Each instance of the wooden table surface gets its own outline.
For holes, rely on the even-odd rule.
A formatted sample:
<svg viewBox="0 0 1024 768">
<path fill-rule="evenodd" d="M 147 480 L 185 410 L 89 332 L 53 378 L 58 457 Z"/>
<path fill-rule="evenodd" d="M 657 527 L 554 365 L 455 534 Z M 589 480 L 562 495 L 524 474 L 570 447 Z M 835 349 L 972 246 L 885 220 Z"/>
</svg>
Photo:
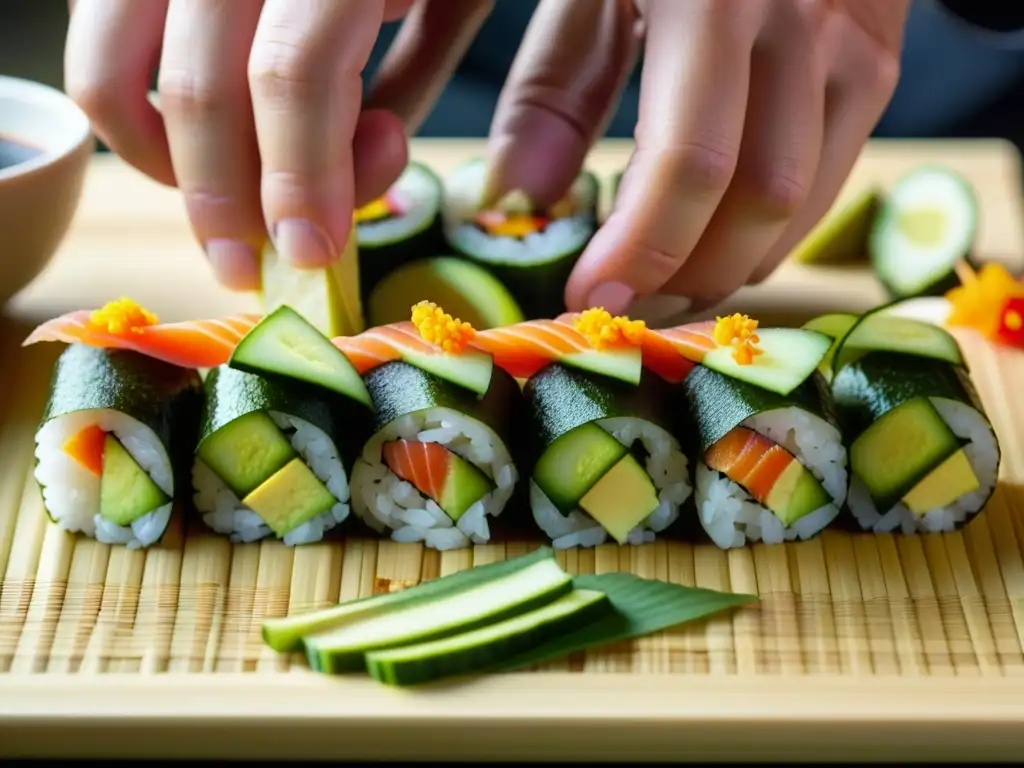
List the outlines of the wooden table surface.
<svg viewBox="0 0 1024 768">
<path fill-rule="evenodd" d="M 64 311 L 98 305 L 118 295 L 128 295 L 170 321 L 257 307 L 254 295 L 230 293 L 216 285 L 199 246 L 191 236 L 178 192 L 154 183 L 113 156 L 97 156 L 89 174 L 78 214 L 63 245 L 46 271 L 10 303 L 8 312 L 24 322 L 35 322 Z M 1011 144 L 999 141 L 877 141 L 868 146 L 844 189 L 840 199 L 870 183 L 888 185 L 916 164 L 938 161 L 964 174 L 974 185 L 981 203 L 977 250 L 990 258 L 1005 258 L 1017 264 L 1024 255 L 1024 217 L 1021 210 L 1019 157 Z M 740 291 L 728 302 L 767 321 L 779 314 L 781 322 L 794 307 L 797 315 L 847 308 L 857 311 L 883 300 L 881 290 L 869 273 L 786 265 L 761 286 Z M 444 174 L 468 158 L 483 154 L 484 142 L 460 140 L 414 140 L 411 155 Z M 633 142 L 608 140 L 593 151 L 586 165 L 606 181 L 626 165 Z M 605 187 L 603 201 L 606 209 L 610 190 Z"/>
</svg>

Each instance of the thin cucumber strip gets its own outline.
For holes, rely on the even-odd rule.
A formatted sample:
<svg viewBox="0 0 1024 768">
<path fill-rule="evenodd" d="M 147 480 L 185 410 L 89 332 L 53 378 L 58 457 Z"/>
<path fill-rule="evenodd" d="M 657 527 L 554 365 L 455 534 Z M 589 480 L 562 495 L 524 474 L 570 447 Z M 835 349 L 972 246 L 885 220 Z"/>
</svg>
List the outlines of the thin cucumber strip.
<svg viewBox="0 0 1024 768">
<path fill-rule="evenodd" d="M 554 561 L 554 551 L 547 547 L 541 547 L 533 552 L 511 559 L 470 568 L 395 592 L 365 597 L 313 612 L 265 620 L 261 629 L 264 642 L 275 651 L 284 653 L 302 651 L 302 637 L 321 633 L 381 612 L 442 597 L 498 579 L 544 561 Z"/>
<path fill-rule="evenodd" d="M 789 395 L 812 375 L 828 352 L 831 346 L 831 340 L 827 335 L 813 330 L 789 328 L 766 328 L 758 330 L 758 347 L 762 350 L 750 365 L 742 365 L 733 358 L 734 350 L 731 346 L 719 346 L 707 352 L 701 360 L 701 364 L 731 378 L 751 384 L 783 396 Z"/>
<path fill-rule="evenodd" d="M 936 359 L 962 368 L 965 363 L 959 344 L 950 333 L 935 325 L 892 314 L 884 307 L 879 307 L 861 316 L 838 341 L 833 347 L 832 371 L 834 376 L 845 366 L 873 351 L 901 353 L 921 358 Z"/>
<path fill-rule="evenodd" d="M 369 651 L 439 638 L 485 626 L 545 605 L 571 591 L 573 578 L 553 560 L 546 560 L 475 587 L 422 604 L 406 606 L 394 611 L 366 618 L 324 633 L 305 637 L 303 643 L 310 666 L 317 671 L 333 674 L 365 668 L 364 654 Z"/>
<path fill-rule="evenodd" d="M 509 656 L 521 653 L 559 636 L 569 629 L 591 623 L 611 613 L 613 607 L 604 592 L 577 589 L 543 607 L 482 628 L 443 639 L 366 653 L 366 665 L 370 675 L 382 683 L 399 686 L 419 685 L 444 677 L 464 675 L 480 671 Z"/>
</svg>

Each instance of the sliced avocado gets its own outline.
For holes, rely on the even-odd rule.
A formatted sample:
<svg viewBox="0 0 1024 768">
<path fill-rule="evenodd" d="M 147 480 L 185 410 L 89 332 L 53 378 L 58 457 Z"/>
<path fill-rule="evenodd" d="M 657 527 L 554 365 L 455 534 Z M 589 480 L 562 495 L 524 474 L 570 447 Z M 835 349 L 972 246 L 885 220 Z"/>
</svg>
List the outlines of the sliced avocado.
<svg viewBox="0 0 1024 768">
<path fill-rule="evenodd" d="M 243 499 L 244 504 L 258 514 L 276 535 L 280 538 L 304 523 L 328 511 L 338 502 L 323 484 L 300 458 L 295 458 L 275 473 Z"/>
<path fill-rule="evenodd" d="M 757 345 L 763 352 L 755 356 L 751 364 L 740 364 L 733 356 L 734 350 L 733 346 L 718 346 L 707 353 L 701 361 L 702 365 L 729 378 L 739 380 L 784 396 L 789 394 L 813 374 L 832 346 L 832 340 L 823 333 L 811 330 L 791 328 L 766 328 L 757 330 L 759 340 Z"/>
<path fill-rule="evenodd" d="M 99 514 L 114 525 L 126 526 L 148 513 L 169 503 L 171 499 L 156 484 L 115 437 L 109 433 L 104 437 L 103 460 L 103 469 L 100 481 L 100 497 Z"/>
<path fill-rule="evenodd" d="M 563 514 L 567 514 L 575 508 L 582 497 L 619 461 L 627 454 L 627 448 L 606 431 L 594 423 L 587 423 L 571 430 L 560 436 L 543 452 L 533 471 L 533 479 L 548 498 Z"/>
<path fill-rule="evenodd" d="M 980 483 L 963 448 L 944 461 L 903 497 L 903 501 L 914 515 L 922 516 L 930 511 L 948 506 L 964 495 L 977 491 L 980 487 Z"/>
<path fill-rule="evenodd" d="M 270 477 L 297 455 L 294 448 L 269 416 L 264 411 L 254 411 L 230 422 L 201 442 L 197 452 L 200 459 L 237 495 L 242 498 Z"/>
<path fill-rule="evenodd" d="M 807 468 L 798 461 L 794 460 L 786 468 L 778 478 L 767 495 L 764 506 L 774 513 L 787 528 L 801 518 L 832 502 L 831 498 L 817 479 Z"/>
<path fill-rule="evenodd" d="M 358 254 L 355 225 L 339 258 L 328 268 L 315 270 L 300 269 L 292 266 L 286 257 L 279 254 L 269 246 L 264 249 L 261 259 L 261 301 L 266 314 L 283 305 L 290 306 L 328 337 L 357 335 L 365 328 L 359 288 Z"/>
<path fill-rule="evenodd" d="M 449 451 L 449 464 L 440 499 L 434 499 L 439 507 L 450 517 L 457 522 L 470 506 L 493 490 L 493 484 L 478 468 L 453 452 Z"/>
<path fill-rule="evenodd" d="M 957 439 L 928 398 L 921 397 L 910 400 L 891 410 L 869 426 L 852 444 L 850 450 L 850 468 L 863 482 L 880 511 L 886 511 L 961 447 Z"/>
<path fill-rule="evenodd" d="M 432 301 L 453 315 L 481 330 L 515 324 L 524 321 L 522 311 L 507 288 L 484 268 L 466 260 L 450 257 L 438 257 L 414 261 L 393 270 L 380 281 L 370 295 L 368 312 L 371 326 L 384 325 L 408 320 L 411 306 L 423 300 Z"/>
<path fill-rule="evenodd" d="M 313 384 L 351 398 L 369 407 L 373 405 L 362 379 L 342 351 L 307 320 L 288 305 L 282 305 L 261 320 L 238 343 L 228 362 L 230 367 L 250 373 L 279 375 Z"/>
<path fill-rule="evenodd" d="M 606 473 L 581 499 L 579 505 L 620 544 L 624 544 L 630 531 L 658 509 L 660 503 L 656 490 L 648 474 L 631 454 L 627 454 Z"/>
<path fill-rule="evenodd" d="M 868 260 L 868 242 L 871 229 L 882 202 L 880 191 L 874 188 L 864 189 L 843 205 L 835 207 L 804 239 L 790 255 L 795 262 L 807 264 L 843 264 Z"/>
</svg>

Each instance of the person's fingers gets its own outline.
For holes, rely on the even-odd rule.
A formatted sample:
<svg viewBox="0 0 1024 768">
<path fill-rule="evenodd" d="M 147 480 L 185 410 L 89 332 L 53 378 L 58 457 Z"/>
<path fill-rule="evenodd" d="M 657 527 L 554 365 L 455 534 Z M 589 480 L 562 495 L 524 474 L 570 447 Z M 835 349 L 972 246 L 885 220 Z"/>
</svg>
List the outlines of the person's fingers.
<svg viewBox="0 0 1024 768">
<path fill-rule="evenodd" d="M 365 102 L 366 108 L 379 108 L 391 110 L 403 120 L 407 134 L 414 134 L 432 109 L 442 90 L 462 59 L 493 6 L 493 0 L 422 0 L 411 9 L 378 69 Z"/>
<path fill-rule="evenodd" d="M 355 198 L 353 171 L 353 142 L 360 113 L 362 90 L 361 74 L 376 39 L 386 10 L 384 0 L 266 0 L 251 49 L 248 71 L 258 143 L 262 162 L 261 195 L 265 219 L 277 250 L 299 268 L 325 267 L 339 255 L 351 229 Z M 395 164 L 405 165 L 405 157 L 394 157 Z"/>
<path fill-rule="evenodd" d="M 77 0 L 71 7 L 71 15 L 64 55 L 65 90 L 89 118 L 95 133 L 110 149 L 136 168 L 160 183 L 173 186 L 175 182 L 164 126 L 160 113 L 148 100 L 149 84 L 158 64 L 168 0 Z"/>
<path fill-rule="evenodd" d="M 800 210 L 815 179 L 821 150 L 825 105 L 824 93 L 830 60 L 821 40 L 830 15 L 821 5 L 798 9 L 791 3 L 781 3 L 774 9 L 752 58 L 751 81 L 744 133 L 736 172 L 727 191 L 696 246 L 675 275 L 662 286 L 662 293 L 685 296 L 691 300 L 691 311 L 698 311 L 718 303 L 744 284 L 782 234 L 790 219 Z"/>
<path fill-rule="evenodd" d="M 408 162 L 408 146 L 403 130 L 403 121 L 389 110 L 369 109 L 360 114 L 353 140 L 353 172 L 355 180 L 355 206 L 361 206 L 383 195 L 401 174 Z"/>
<path fill-rule="evenodd" d="M 759 284 L 774 271 L 833 205 L 873 129 L 880 119 L 895 90 L 899 76 L 899 55 L 878 50 L 875 46 L 839 46 L 839 39 L 848 38 L 851 33 L 844 24 L 829 36 L 843 52 L 835 68 L 848 74 L 829 85 L 826 94 L 825 138 L 817 175 L 804 205 L 748 280 L 748 284 Z"/>
<path fill-rule="evenodd" d="M 529 25 L 500 96 L 490 131 L 489 154 L 491 164 L 484 205 L 495 201 L 513 188 L 523 190 L 541 205 L 552 205 L 570 188 L 593 141 L 599 136 L 636 58 L 638 40 L 634 30 L 637 16 L 632 1 L 541 0 Z M 682 44 L 677 30 L 674 45 Z"/>
<path fill-rule="evenodd" d="M 601 304 L 611 312 L 624 312 L 637 295 L 656 293 L 678 271 L 702 234 L 732 180 L 739 154 L 747 102 L 752 47 L 764 15 L 765 3 L 746 0 L 651 0 L 646 17 L 647 33 L 635 151 L 621 182 L 615 207 L 578 262 L 568 282 L 565 297 L 570 310 Z"/>
<path fill-rule="evenodd" d="M 176 177 L 195 235 L 204 248 L 219 282 L 234 290 L 256 290 L 259 286 L 259 249 L 266 236 L 259 195 L 260 163 L 247 84 L 247 61 L 262 6 L 261 0 L 232 0 L 231 4 L 214 0 L 171 0 L 166 22 L 158 89 Z"/>
</svg>

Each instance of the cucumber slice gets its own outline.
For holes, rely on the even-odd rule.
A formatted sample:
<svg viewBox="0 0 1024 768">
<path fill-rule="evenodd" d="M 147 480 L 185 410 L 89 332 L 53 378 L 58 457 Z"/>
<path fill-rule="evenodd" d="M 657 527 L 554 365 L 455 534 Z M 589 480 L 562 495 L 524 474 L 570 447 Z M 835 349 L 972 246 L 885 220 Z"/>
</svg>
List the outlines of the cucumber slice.
<svg viewBox="0 0 1024 768">
<path fill-rule="evenodd" d="M 99 514 L 114 525 L 127 526 L 139 518 L 171 501 L 136 461 L 115 436 L 108 434 L 104 438 L 103 471 L 101 476 Z"/>
<path fill-rule="evenodd" d="M 840 342 L 858 320 L 858 315 L 843 313 L 834 313 L 819 316 L 805 323 L 802 328 L 826 334 L 832 341 L 829 350 L 816 368 L 828 382 L 832 378 L 832 362 L 834 354 Z"/>
<path fill-rule="evenodd" d="M 275 651 L 283 653 L 301 651 L 303 637 L 323 633 L 342 625 L 406 605 L 419 604 L 489 582 L 516 572 L 540 562 L 554 560 L 553 550 L 541 547 L 532 552 L 507 560 L 477 566 L 424 582 L 397 592 L 389 592 L 349 601 L 321 610 L 290 616 L 264 620 L 261 631 L 264 642 Z"/>
<path fill-rule="evenodd" d="M 894 315 L 878 310 L 874 310 L 862 316 L 838 342 L 833 353 L 832 370 L 834 375 L 845 366 L 859 359 L 869 352 L 891 352 L 943 361 L 962 368 L 965 364 L 959 345 L 954 337 L 943 329 L 931 324 Z"/>
<path fill-rule="evenodd" d="M 265 313 L 269 313 L 283 305 L 288 305 L 304 317 L 326 336 L 355 335 L 365 330 L 360 291 L 356 229 L 354 225 L 349 240 L 340 256 L 327 269 L 309 270 L 295 268 L 269 245 L 264 249 L 261 260 L 261 302 Z"/>
<path fill-rule="evenodd" d="M 833 341 L 826 335 L 813 330 L 786 328 L 768 328 L 758 330 L 759 346 L 764 352 L 755 357 L 753 364 L 741 365 L 734 359 L 732 346 L 720 346 L 708 352 L 701 361 L 702 365 L 724 375 L 768 390 L 784 396 L 792 392 L 811 376 L 829 351 Z"/>
<path fill-rule="evenodd" d="M 403 351 L 402 357 L 405 362 L 435 376 L 474 392 L 477 396 L 482 397 L 487 393 L 494 373 L 493 359 L 490 354 L 472 349 L 467 349 L 457 354 L 448 354 L 441 352 L 434 354 L 422 354 L 407 350 Z"/>
<path fill-rule="evenodd" d="M 604 350 L 587 350 L 566 355 L 560 359 L 560 363 L 583 371 L 613 378 L 634 386 L 639 384 L 643 369 L 641 348 L 631 346 Z"/>
<path fill-rule="evenodd" d="M 612 604 L 602 591 L 576 589 L 546 606 L 483 628 L 439 640 L 366 653 L 366 665 L 370 675 L 380 682 L 391 685 L 404 686 L 426 683 L 440 678 L 481 672 L 511 656 L 528 651 L 539 644 L 602 619 L 613 612 Z"/>
<path fill-rule="evenodd" d="M 553 560 L 543 560 L 511 574 L 490 581 L 478 586 L 419 605 L 407 605 L 386 613 L 367 617 L 324 633 L 305 637 L 303 641 L 309 663 L 314 670 L 330 674 L 356 670 L 365 667 L 364 654 L 370 651 L 437 639 L 487 626 L 541 607 L 572 591 L 572 577 Z"/>
<path fill-rule="evenodd" d="M 240 340 L 228 362 L 228 366 L 249 373 L 278 375 L 320 386 L 371 407 L 370 397 L 360 376 L 342 352 L 307 320 L 289 306 L 282 305 L 265 317 Z"/>
<path fill-rule="evenodd" d="M 555 506 L 564 514 L 569 514 L 583 497 L 626 455 L 627 448 L 604 429 L 592 423 L 586 423 L 567 432 L 555 440 L 541 455 L 534 469 L 533 479 Z"/>
<path fill-rule="evenodd" d="M 877 276 L 888 292 L 895 298 L 940 294 L 957 284 L 954 268 L 957 261 L 968 258 L 975 236 L 978 217 L 977 199 L 969 183 L 958 174 L 948 169 L 934 166 L 925 166 L 912 171 L 897 181 L 879 212 L 869 236 L 870 258 Z"/>
<path fill-rule="evenodd" d="M 863 190 L 843 205 L 835 208 L 810 232 L 790 255 L 794 262 L 806 264 L 842 264 L 867 260 L 869 233 L 882 202 L 882 197 L 878 189 L 869 188 Z"/>
<path fill-rule="evenodd" d="M 453 315 L 481 330 L 515 324 L 524 321 L 523 313 L 507 288 L 487 270 L 471 262 L 452 257 L 438 257 L 410 262 L 392 271 L 380 280 L 370 296 L 368 312 L 371 326 L 380 326 L 407 320 L 411 306 L 422 300 L 432 301 Z"/>
</svg>

